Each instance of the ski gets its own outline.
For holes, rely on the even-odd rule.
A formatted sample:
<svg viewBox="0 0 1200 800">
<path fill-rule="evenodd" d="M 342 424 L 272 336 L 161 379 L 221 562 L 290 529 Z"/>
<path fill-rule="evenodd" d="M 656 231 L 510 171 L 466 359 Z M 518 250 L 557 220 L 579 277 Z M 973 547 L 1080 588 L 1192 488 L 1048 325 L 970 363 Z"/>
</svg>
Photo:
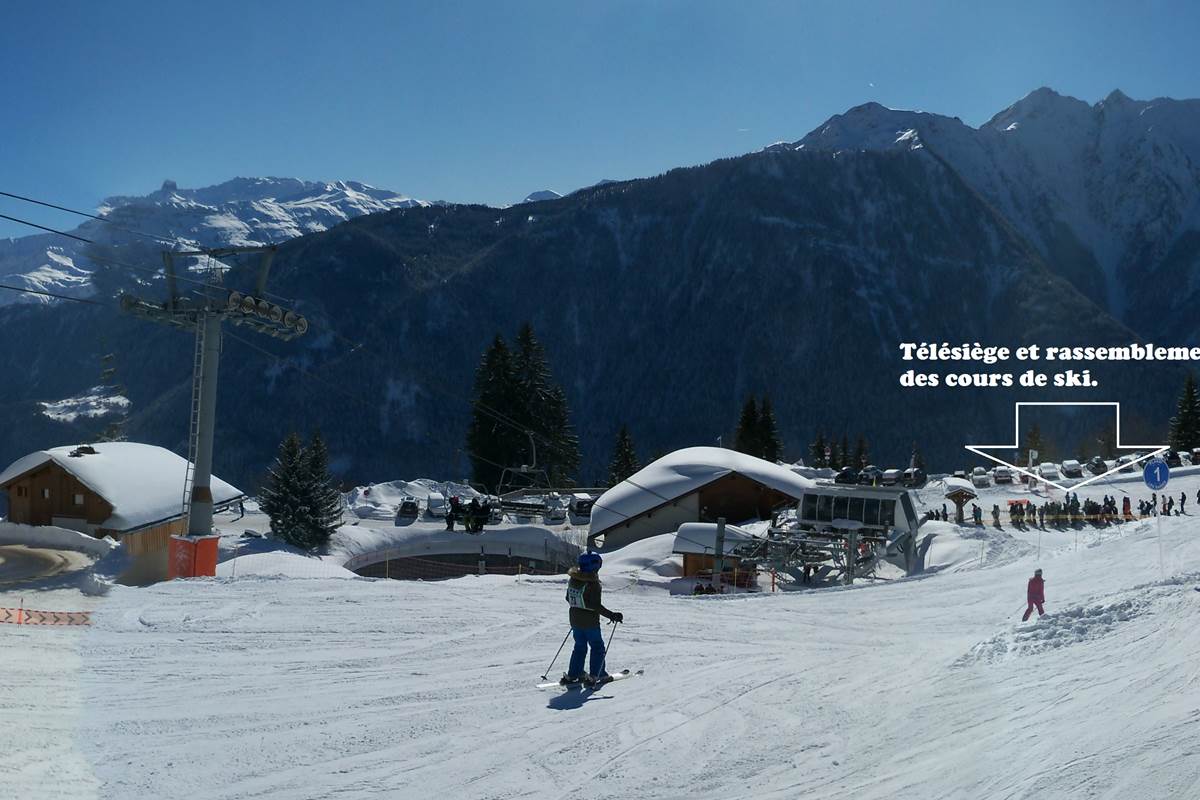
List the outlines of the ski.
<svg viewBox="0 0 1200 800">
<path fill-rule="evenodd" d="M 628 668 L 609 675 L 607 679 L 599 683 L 589 686 L 582 682 L 567 684 L 563 684 L 557 681 L 536 684 L 536 688 L 541 689 L 559 688 L 564 689 L 596 689 L 611 682 L 642 675 L 644 670 L 631 671 Z"/>
</svg>

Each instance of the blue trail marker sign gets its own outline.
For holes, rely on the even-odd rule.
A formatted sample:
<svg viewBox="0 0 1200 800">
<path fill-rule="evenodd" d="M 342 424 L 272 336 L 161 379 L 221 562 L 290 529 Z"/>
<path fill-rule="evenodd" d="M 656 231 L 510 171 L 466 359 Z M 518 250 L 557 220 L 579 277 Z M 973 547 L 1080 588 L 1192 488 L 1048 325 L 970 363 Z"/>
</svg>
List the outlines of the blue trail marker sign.
<svg viewBox="0 0 1200 800">
<path fill-rule="evenodd" d="M 1154 458 L 1147 462 L 1144 468 L 1143 474 L 1146 485 L 1152 490 L 1157 491 L 1164 489 L 1167 486 L 1169 478 L 1169 468 L 1165 460 L 1158 458 Z"/>
</svg>

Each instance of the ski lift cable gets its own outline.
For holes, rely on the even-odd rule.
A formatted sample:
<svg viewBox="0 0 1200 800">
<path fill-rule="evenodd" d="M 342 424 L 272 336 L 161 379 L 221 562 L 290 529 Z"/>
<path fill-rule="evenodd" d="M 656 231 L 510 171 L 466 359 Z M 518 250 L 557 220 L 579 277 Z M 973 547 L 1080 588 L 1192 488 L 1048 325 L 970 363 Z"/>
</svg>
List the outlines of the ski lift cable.
<svg viewBox="0 0 1200 800">
<path fill-rule="evenodd" d="M 0 218 L 98 247 L 111 247 L 88 238 L 1 213 Z M 141 266 L 104 256 L 90 253 L 84 253 L 83 257 L 96 262 L 125 268 L 161 276 L 165 275 L 164 269 Z M 176 280 L 180 282 L 189 283 L 208 287 L 208 282 L 193 279 L 185 276 L 177 275 Z M 288 298 L 264 292 L 270 296 L 283 301 L 295 302 Z"/>
<path fill-rule="evenodd" d="M 342 395 L 359 403 L 373 411 L 378 411 L 378 404 L 367 399 L 362 395 L 347 390 L 342 386 L 326 379 L 319 375 L 294 364 L 286 364 L 291 368 L 311 379 L 323 384 Z M 231 332 L 225 331 L 222 336 L 230 338 L 279 363 L 286 362 L 285 358 L 269 351 L 255 343 L 241 337 Z M 458 448 L 459 452 L 465 453 L 469 456 L 485 462 L 492 466 L 503 468 L 503 466 L 463 448 Z"/>
<path fill-rule="evenodd" d="M 186 243 L 178 237 L 169 238 L 126 227 L 119 224 L 107 217 L 78 210 L 14 193 L 0 190 L 0 195 L 21 201 L 77 215 L 105 223 L 117 230 L 161 243 L 170 244 Z"/>
<path fill-rule="evenodd" d="M 193 242 L 178 236 L 171 237 L 154 234 L 120 225 L 108 217 L 102 216 L 18 194 L 0 190 L 0 195 L 25 202 L 66 212 L 102 222 L 120 231 L 169 245 L 189 247 L 193 246 Z M 89 240 L 56 230 L 35 225 L 47 231 L 64 235 L 94 244 Z M 295 300 L 264 291 L 264 295 L 295 304 Z M 263 246 L 274 247 L 276 243 L 268 242 Z M 33 224 L 18 220 L 12 220 L 26 224 Z"/>
<path fill-rule="evenodd" d="M 477 400 L 471 402 L 486 416 L 521 433 L 535 437 L 552 452 L 565 455 L 563 447 L 544 434 L 521 423 L 501 412 Z M 350 346 L 352 351 L 362 350 L 383 360 L 383 355 L 374 351 L 363 342 L 353 340 L 337 331 L 330 325 L 319 320 L 309 319 L 310 326 L 324 329 L 337 339 Z M 463 399 L 462 394 L 439 384 L 431 376 L 425 375 L 423 384 L 445 396 L 456 399 Z"/>
<path fill-rule="evenodd" d="M 80 303 L 101 306 L 107 305 L 97 301 L 84 298 L 73 297 L 56 293 L 19 287 L 5 284 L 0 284 L 0 289 L 2 289 L 43 296 Z"/>
</svg>

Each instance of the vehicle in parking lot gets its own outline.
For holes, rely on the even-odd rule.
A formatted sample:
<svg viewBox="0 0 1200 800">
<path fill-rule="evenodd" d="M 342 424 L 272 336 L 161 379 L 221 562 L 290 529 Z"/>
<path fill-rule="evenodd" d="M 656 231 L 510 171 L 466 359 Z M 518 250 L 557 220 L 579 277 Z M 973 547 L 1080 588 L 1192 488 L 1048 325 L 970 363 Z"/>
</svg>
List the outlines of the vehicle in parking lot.
<svg viewBox="0 0 1200 800">
<path fill-rule="evenodd" d="M 899 469 L 889 469 L 884 471 L 881 480 L 881 484 L 886 486 L 895 485 L 901 482 L 903 478 L 903 471 Z"/>
<path fill-rule="evenodd" d="M 418 517 L 420 512 L 417 498 L 412 496 L 404 496 L 399 505 L 397 511 L 397 517 L 409 519 Z"/>
<path fill-rule="evenodd" d="M 1041 478 L 1051 480 L 1058 479 L 1059 477 L 1058 467 L 1054 463 L 1048 462 L 1042 462 L 1038 468 L 1038 474 Z"/>
<path fill-rule="evenodd" d="M 989 486 L 991 481 L 986 469 L 981 466 L 976 466 L 972 472 L 971 477 L 971 481 L 974 486 L 981 488 Z"/>
<path fill-rule="evenodd" d="M 1095 456 L 1087 462 L 1087 469 L 1095 475 L 1103 474 L 1108 469 L 1107 462 L 1100 456 Z"/>
<path fill-rule="evenodd" d="M 1083 478 L 1083 470 L 1082 465 L 1076 460 L 1071 459 L 1062 461 L 1061 470 L 1063 477 L 1070 478 Z"/>
<path fill-rule="evenodd" d="M 1002 466 L 998 466 L 993 469 L 992 477 L 995 484 L 1013 484 L 1013 476 L 1011 471 L 1008 467 Z"/>
<path fill-rule="evenodd" d="M 878 485 L 884 472 L 874 465 L 868 465 L 859 472 L 858 483 L 862 485 Z"/>
<path fill-rule="evenodd" d="M 840 484 L 857 484 L 859 473 L 852 467 L 843 467 L 834 478 L 834 482 Z"/>
<path fill-rule="evenodd" d="M 907 488 L 919 488 L 925 484 L 927 480 L 927 476 L 925 470 L 919 467 L 910 467 L 904 471 L 902 481 L 903 486 Z"/>
<path fill-rule="evenodd" d="M 1120 456 L 1117 460 L 1117 464 L 1121 465 L 1119 468 L 1119 472 L 1126 473 L 1134 472 L 1133 457 L 1128 455 Z"/>
<path fill-rule="evenodd" d="M 1168 451 L 1160 455 L 1167 463 L 1168 467 L 1175 468 L 1182 466 L 1182 462 L 1179 453 L 1172 451 Z"/>
</svg>

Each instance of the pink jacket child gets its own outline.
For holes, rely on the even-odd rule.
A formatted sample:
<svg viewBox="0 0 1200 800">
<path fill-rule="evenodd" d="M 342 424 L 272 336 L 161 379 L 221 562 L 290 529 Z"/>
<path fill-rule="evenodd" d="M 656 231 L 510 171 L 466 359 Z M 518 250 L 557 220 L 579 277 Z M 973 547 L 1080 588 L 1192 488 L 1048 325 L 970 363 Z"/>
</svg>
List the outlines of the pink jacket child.
<svg viewBox="0 0 1200 800">
<path fill-rule="evenodd" d="M 1031 615 L 1034 607 L 1036 606 L 1040 617 L 1045 613 L 1043 607 L 1045 601 L 1044 590 L 1044 580 L 1042 576 L 1042 571 L 1039 567 L 1035 572 L 1034 576 L 1028 581 L 1027 590 L 1027 609 L 1022 619 L 1023 621 L 1027 621 Z"/>
</svg>

